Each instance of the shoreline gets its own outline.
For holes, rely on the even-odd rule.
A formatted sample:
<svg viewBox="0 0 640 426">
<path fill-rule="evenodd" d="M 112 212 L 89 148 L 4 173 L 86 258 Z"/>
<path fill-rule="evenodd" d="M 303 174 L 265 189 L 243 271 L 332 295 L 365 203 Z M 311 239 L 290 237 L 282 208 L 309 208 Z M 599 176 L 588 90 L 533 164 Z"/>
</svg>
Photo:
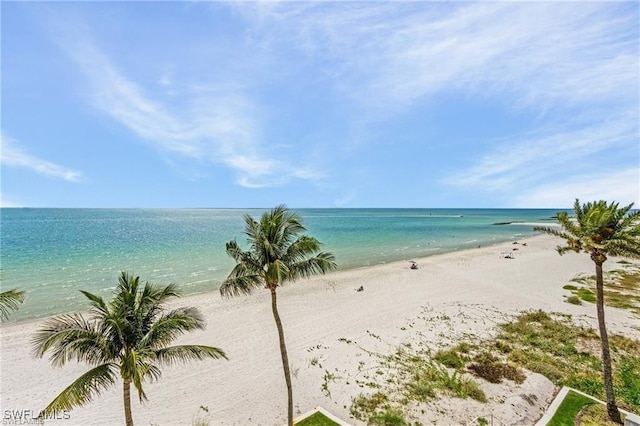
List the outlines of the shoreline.
<svg viewBox="0 0 640 426">
<path fill-rule="evenodd" d="M 304 281 L 313 281 L 325 277 L 330 277 L 339 274 L 348 273 L 352 271 L 356 271 L 396 264 L 400 265 L 412 261 L 419 263 L 423 263 L 433 258 L 467 252 L 471 253 L 475 250 L 484 249 L 511 243 L 512 240 L 494 242 L 480 246 L 457 249 L 452 251 L 440 252 L 421 257 L 416 257 L 411 259 L 397 260 L 374 264 L 351 267 L 330 272 L 324 275 L 299 280 L 293 283 L 288 283 L 284 287 L 296 285 Z M 9 321 L 0 324 L 0 330 L 7 327 L 26 325 L 36 322 L 41 322 L 60 315 L 73 314 L 87 314 L 90 310 L 78 310 L 76 311 L 70 311 L 54 314 L 16 320 L 12 321 L 10 316 Z M 179 303 L 177 301 L 181 301 L 191 299 L 199 299 L 204 296 L 219 295 L 218 289 L 213 289 L 192 293 L 184 293 L 176 300 L 174 298 L 173 304 Z M 530 236 L 523 236 L 517 241 L 525 241 L 543 236 L 539 234 Z M 525 223 L 523 224 L 534 226 L 544 225 L 542 223 Z M 169 283 L 151 281 L 161 286 Z M 106 301 L 109 297 L 103 296 Z M 521 225 L 524 223 L 516 223 L 516 225 Z"/>
<path fill-rule="evenodd" d="M 372 368 L 370 356 L 344 341 L 357 342 L 358 346 L 379 353 L 392 353 L 398 345 L 412 342 L 420 336 L 436 347 L 445 347 L 469 334 L 489 337 L 497 324 L 524 310 L 535 309 L 570 314 L 576 321 L 595 327 L 597 323 L 593 304 L 573 305 L 563 301 L 568 292 L 561 288 L 579 273 L 592 274 L 593 264 L 586 254 L 560 256 L 554 249 L 559 240 L 545 234 L 525 239 L 527 246 L 504 243 L 416 259 L 420 269 L 411 271 L 408 262 L 402 261 L 336 272 L 288 284 L 278 290 L 278 305 L 284 328 L 293 379 L 295 416 L 319 405 L 353 425 L 365 424 L 349 417 L 349 407 L 353 398 L 365 391 L 356 385 L 360 361 Z M 132 394 L 132 409 L 135 423 L 164 425 L 189 424 L 200 413 L 214 425 L 277 425 L 286 423 L 286 395 L 276 331 L 267 291 L 257 290 L 250 296 L 222 298 L 217 291 L 181 297 L 168 306 L 197 306 L 206 318 L 207 329 L 184 336 L 175 343 L 196 343 L 220 347 L 227 352 L 230 361 L 210 360 L 162 368 L 162 379 L 144 386 L 150 401 L 141 406 Z M 33 359 L 30 355 L 30 337 L 44 318 L 0 326 L 1 405 L 3 410 L 41 409 L 65 387 L 89 368 L 71 363 L 63 368 L 52 368 L 46 359 Z M 490 411 L 511 423 L 528 424 L 535 418 L 539 418 L 556 391 L 548 379 L 532 374 L 522 385 L 507 387 L 486 386 L 491 403 L 445 398 L 441 403 L 429 402 L 423 424 L 467 424 L 474 417 Z M 69 419 L 46 421 L 54 425 L 101 425 L 120 424 L 123 420 L 121 386 L 117 384 L 85 406 L 71 411 Z M 637 318 L 625 311 L 607 308 L 607 323 L 610 333 L 637 334 Z M 524 393 L 537 395 L 537 404 L 530 406 L 517 398 Z M 500 252 L 518 247 L 514 260 L 501 258 Z M 606 270 L 615 268 L 616 258 L 605 263 Z M 327 372 L 340 378 L 327 382 Z M 355 292 L 361 284 L 365 291 Z"/>
</svg>

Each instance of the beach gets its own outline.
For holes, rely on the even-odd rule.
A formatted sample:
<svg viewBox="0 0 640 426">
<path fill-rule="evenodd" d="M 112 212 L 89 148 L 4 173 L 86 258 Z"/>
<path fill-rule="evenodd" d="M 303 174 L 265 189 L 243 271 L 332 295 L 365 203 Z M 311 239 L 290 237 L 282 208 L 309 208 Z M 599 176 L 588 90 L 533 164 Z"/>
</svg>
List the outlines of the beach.
<svg viewBox="0 0 640 426">
<path fill-rule="evenodd" d="M 490 337 L 498 324 L 525 310 L 535 309 L 570 314 L 576 322 L 596 327 L 596 313 L 594 304 L 573 305 L 563 301 L 568 292 L 561 287 L 579 274 L 593 274 L 594 266 L 586 254 L 568 254 L 560 257 L 554 249 L 560 240 L 547 235 L 528 238 L 515 245 L 510 242 L 416 259 L 420 269 L 412 270 L 406 261 L 347 270 L 290 283 L 278 290 L 278 307 L 283 323 L 293 380 L 294 416 L 320 406 L 353 425 L 365 424 L 348 416 L 351 399 L 366 391 L 356 384 L 360 365 L 373 365 L 375 359 L 366 352 L 392 353 L 399 345 L 421 339 L 436 348 L 451 345 L 467 335 Z M 214 292 L 180 298 L 171 306 L 197 306 L 207 319 L 207 329 L 184 336 L 176 343 L 194 343 L 215 346 L 224 349 L 230 360 L 207 360 L 162 368 L 161 380 L 144 385 L 149 401 L 141 405 L 132 390 L 133 419 L 136 425 L 191 425 L 197 415 L 213 425 L 280 425 L 286 423 L 286 394 L 277 336 L 268 291 L 257 291 L 252 295 L 227 299 Z M 36 413 L 89 367 L 72 363 L 62 368 L 51 367 L 46 359 L 33 359 L 29 341 L 43 319 L 1 326 L 1 408 L 5 419 L 8 410 L 31 410 Z M 523 384 L 481 385 L 491 400 L 484 404 L 476 401 L 446 398 L 440 402 L 428 403 L 420 420 L 424 424 L 467 424 L 478 416 L 493 413 L 508 424 L 534 424 L 558 390 L 547 379 L 532 373 Z M 121 387 L 120 383 L 90 403 L 46 424 L 65 425 L 111 425 L 124 423 Z M 627 311 L 606 308 L 608 331 L 638 338 L 638 318 Z M 605 270 L 616 268 L 616 258 L 605 262 Z M 502 252 L 513 252 L 514 259 L 505 259 Z"/>
</svg>

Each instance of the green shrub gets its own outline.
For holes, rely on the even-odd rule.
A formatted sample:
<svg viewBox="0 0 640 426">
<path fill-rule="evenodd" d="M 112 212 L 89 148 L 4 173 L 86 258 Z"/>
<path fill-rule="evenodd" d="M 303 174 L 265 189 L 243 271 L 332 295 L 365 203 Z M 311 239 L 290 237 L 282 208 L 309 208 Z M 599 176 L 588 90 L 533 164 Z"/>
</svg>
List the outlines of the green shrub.
<svg viewBox="0 0 640 426">
<path fill-rule="evenodd" d="M 503 372 L 503 377 L 516 383 L 519 384 L 523 383 L 526 380 L 526 376 L 522 370 L 512 364 L 502 364 Z"/>
<path fill-rule="evenodd" d="M 564 376 L 563 370 L 553 365 L 553 364 L 541 361 L 532 361 L 526 365 L 527 369 L 535 373 L 541 374 L 546 377 L 553 382 L 556 383 Z"/>
<path fill-rule="evenodd" d="M 502 365 L 495 356 L 490 353 L 485 351 L 478 354 L 474 357 L 474 362 L 467 367 L 475 374 L 492 383 L 502 383 L 503 371 Z"/>
<path fill-rule="evenodd" d="M 463 367 L 465 363 L 464 361 L 456 351 L 452 349 L 449 350 L 439 351 L 434 355 L 433 359 L 449 368 L 459 369 Z"/>
<path fill-rule="evenodd" d="M 528 311 L 523 314 L 518 318 L 518 322 L 524 323 L 528 323 L 535 322 L 542 324 L 551 321 L 551 317 L 545 312 L 541 310 L 535 311 Z"/>
<path fill-rule="evenodd" d="M 596 297 L 594 293 L 590 290 L 585 288 L 581 288 L 577 290 L 577 296 L 583 300 L 588 302 L 595 303 L 596 301 Z"/>
<path fill-rule="evenodd" d="M 487 402 L 487 398 L 483 390 L 479 386 L 476 382 L 470 379 L 461 379 L 461 386 L 462 394 L 471 398 L 475 400 L 483 403 Z"/>
<path fill-rule="evenodd" d="M 413 381 L 407 384 L 408 398 L 422 402 L 426 402 L 429 398 L 433 398 L 436 396 L 434 383 L 430 381 Z"/>
<path fill-rule="evenodd" d="M 456 351 L 464 354 L 468 354 L 473 348 L 474 347 L 470 344 L 466 342 L 460 342 L 460 343 L 452 349 Z"/>
<path fill-rule="evenodd" d="M 574 295 L 567 297 L 566 302 L 571 304 L 578 305 L 582 305 L 582 301 L 578 296 Z"/>
<path fill-rule="evenodd" d="M 401 411 L 394 409 L 386 409 L 385 411 L 379 412 L 374 413 L 369 419 L 368 424 L 374 426 L 408 426 L 409 424 L 404 418 L 403 414 Z"/>
<path fill-rule="evenodd" d="M 504 354 L 510 353 L 513 349 L 508 343 L 504 342 L 501 340 L 496 340 L 495 344 L 494 345 L 497 350 Z"/>
<path fill-rule="evenodd" d="M 488 352 L 482 352 L 474 357 L 474 361 L 468 368 L 477 375 L 492 383 L 501 383 L 504 378 L 511 380 L 517 383 L 522 383 L 525 381 L 526 377 L 523 371 L 515 365 L 509 363 L 505 363 L 501 361 L 494 355 Z"/>
</svg>

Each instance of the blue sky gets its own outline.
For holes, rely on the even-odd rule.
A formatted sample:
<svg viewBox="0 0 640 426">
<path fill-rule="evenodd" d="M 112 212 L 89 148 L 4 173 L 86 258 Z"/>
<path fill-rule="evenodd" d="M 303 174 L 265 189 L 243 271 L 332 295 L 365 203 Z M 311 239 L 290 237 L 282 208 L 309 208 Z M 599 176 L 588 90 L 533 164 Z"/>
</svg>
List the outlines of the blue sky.
<svg viewBox="0 0 640 426">
<path fill-rule="evenodd" d="M 393 2 L 2 2 L 2 205 L 42 207 L 270 207 L 282 203 L 295 207 L 570 207 L 577 196 L 584 201 L 599 199 L 640 202 L 640 4 L 636 2 Z"/>
</svg>

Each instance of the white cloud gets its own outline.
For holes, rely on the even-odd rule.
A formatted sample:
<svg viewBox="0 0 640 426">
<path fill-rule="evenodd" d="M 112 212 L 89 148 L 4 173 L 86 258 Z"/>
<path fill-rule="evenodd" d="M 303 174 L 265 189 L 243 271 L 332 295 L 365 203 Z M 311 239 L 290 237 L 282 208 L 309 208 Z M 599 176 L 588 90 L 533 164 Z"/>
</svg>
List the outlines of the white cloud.
<svg viewBox="0 0 640 426">
<path fill-rule="evenodd" d="M 77 171 L 34 156 L 28 153 L 15 144 L 15 141 L 3 134 L 0 135 L 1 149 L 1 154 L 0 158 L 3 166 L 18 167 L 26 168 L 39 174 L 49 177 L 57 178 L 72 182 L 78 182 L 82 177 L 82 173 Z"/>
<path fill-rule="evenodd" d="M 601 200 L 616 201 L 622 205 L 626 205 L 633 202 L 636 208 L 640 208 L 640 169 L 634 168 L 612 173 L 582 174 L 565 179 L 561 179 L 551 184 L 541 185 L 523 192 L 514 199 L 513 207 L 523 208 L 527 207 L 548 208 L 566 208 L 571 207 L 574 199 L 578 198 L 582 202 Z"/>
<path fill-rule="evenodd" d="M 631 117 L 621 116 L 590 125 L 581 124 L 577 129 L 566 129 L 562 127 L 541 129 L 537 134 L 513 137 L 502 141 L 492 148 L 465 170 L 458 171 L 443 179 L 443 183 L 455 186 L 481 189 L 487 191 L 508 191 L 514 188 L 520 188 L 546 181 L 560 173 L 565 175 L 575 169 L 579 170 L 583 163 L 590 157 L 610 148 L 629 149 L 630 156 L 637 156 L 637 144 L 635 154 L 632 147 L 637 143 L 638 129 Z"/>
<path fill-rule="evenodd" d="M 294 4 L 284 2 L 263 4 L 245 3 L 235 4 L 254 25 L 264 43 L 272 48 L 292 43 L 330 75 L 335 77 L 334 88 L 347 93 L 365 109 L 380 109 L 388 112 L 434 94 L 456 92 L 461 95 L 477 97 L 507 96 L 510 105 L 545 110 L 552 107 L 580 104 L 593 101 L 637 99 L 630 86 L 637 88 L 638 73 L 637 60 L 638 18 L 628 4 L 604 2 L 570 3 L 548 2 L 468 2 L 430 3 L 385 2 L 365 3 L 339 2 Z"/>
<path fill-rule="evenodd" d="M 92 40 L 88 31 L 68 22 L 56 35 L 59 46 L 74 60 L 91 88 L 90 102 L 98 109 L 126 127 L 160 151 L 203 162 L 226 165 L 237 173 L 237 184 L 247 187 L 260 187 L 278 185 L 293 179 L 314 179 L 317 175 L 312 168 L 300 164 L 291 164 L 270 158 L 260 139 L 260 107 L 233 84 L 233 90 L 205 83 L 193 84 L 182 82 L 182 86 L 189 89 L 181 92 L 172 75 L 166 73 L 161 76 L 158 85 L 169 89 L 175 103 L 161 102 L 160 96 L 151 97 L 152 90 L 130 80 Z"/>
</svg>

